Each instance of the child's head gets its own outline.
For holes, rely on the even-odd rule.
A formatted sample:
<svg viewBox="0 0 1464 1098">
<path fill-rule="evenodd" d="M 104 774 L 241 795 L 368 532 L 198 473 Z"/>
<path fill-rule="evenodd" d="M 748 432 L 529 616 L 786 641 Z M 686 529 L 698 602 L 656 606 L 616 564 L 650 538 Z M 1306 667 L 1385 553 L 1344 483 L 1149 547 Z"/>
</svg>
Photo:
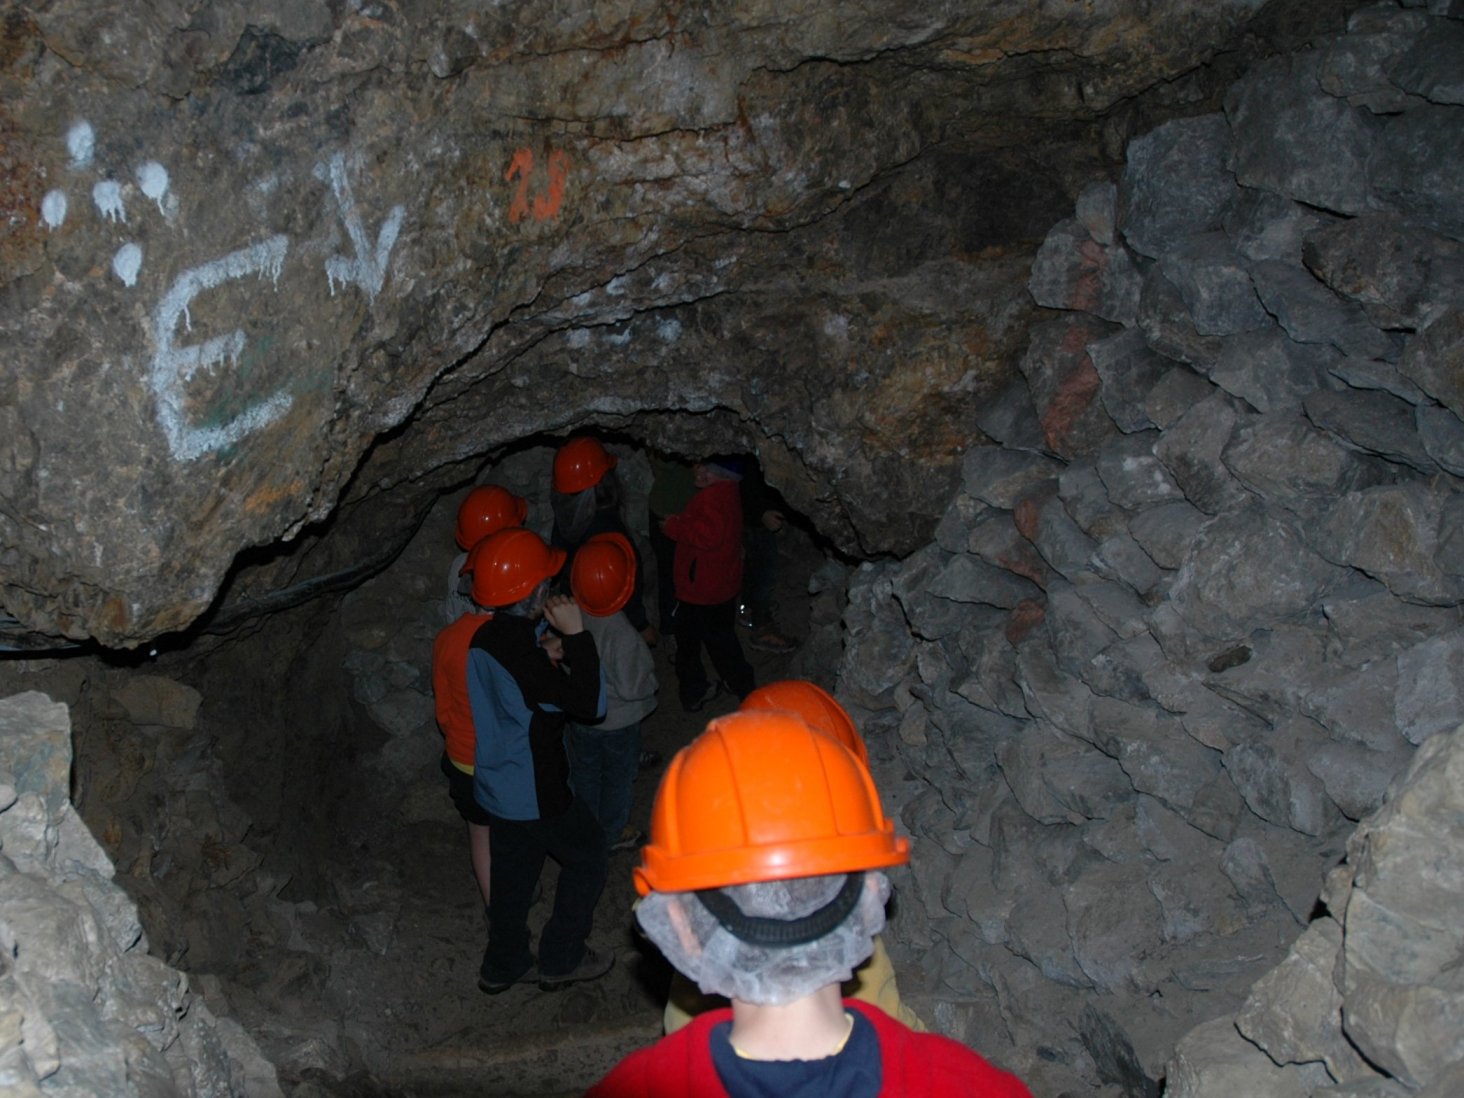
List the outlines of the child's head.
<svg viewBox="0 0 1464 1098">
<path fill-rule="evenodd" d="M 724 455 L 708 458 L 694 467 L 694 482 L 698 488 L 703 488 L 719 481 L 727 481 L 738 482 L 742 480 L 745 472 L 745 463 L 741 457 Z"/>
<path fill-rule="evenodd" d="M 882 930 L 889 885 L 881 869 L 908 861 L 908 840 L 896 837 L 866 768 L 846 746 L 787 711 L 742 711 L 716 720 L 672 761 L 658 790 L 652 816 L 651 839 L 635 872 L 636 888 L 645 895 L 636 912 L 642 927 L 673 964 L 706 991 L 749 1003 L 786 1004 L 846 979 L 871 952 L 873 939 Z"/>
</svg>

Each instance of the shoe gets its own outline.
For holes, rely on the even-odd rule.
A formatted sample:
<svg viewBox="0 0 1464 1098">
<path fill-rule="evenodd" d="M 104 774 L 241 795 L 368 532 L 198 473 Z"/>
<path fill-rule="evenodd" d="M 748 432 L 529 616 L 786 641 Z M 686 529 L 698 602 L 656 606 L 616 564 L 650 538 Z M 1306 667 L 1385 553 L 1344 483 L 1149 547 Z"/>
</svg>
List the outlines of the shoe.
<svg viewBox="0 0 1464 1098">
<path fill-rule="evenodd" d="M 800 643 L 779 633 L 774 629 L 768 628 L 753 635 L 748 642 L 750 646 L 756 650 L 779 653 L 787 653 L 796 649 Z"/>
<path fill-rule="evenodd" d="M 646 839 L 645 833 L 631 826 L 627 825 L 610 845 L 609 850 L 613 852 L 637 848 L 645 843 Z"/>
<path fill-rule="evenodd" d="M 645 771 L 659 767 L 663 761 L 663 757 L 661 753 L 651 750 L 644 750 L 640 752 L 638 760 L 638 770 Z"/>
<path fill-rule="evenodd" d="M 578 965 L 570 972 L 558 975 L 540 974 L 539 986 L 542 991 L 553 991 L 566 987 L 570 984 L 598 979 L 608 973 L 615 963 L 614 954 L 600 952 L 586 947 Z"/>
<path fill-rule="evenodd" d="M 697 700 L 690 702 L 683 702 L 683 710 L 690 713 L 699 712 L 711 701 L 721 693 L 722 685 L 719 680 L 709 684 Z"/>
<path fill-rule="evenodd" d="M 478 986 L 480 990 L 489 995 L 497 995 L 518 984 L 533 982 L 536 977 L 535 966 L 531 963 L 519 976 L 506 981 L 490 979 L 480 971 L 478 979 Z"/>
</svg>

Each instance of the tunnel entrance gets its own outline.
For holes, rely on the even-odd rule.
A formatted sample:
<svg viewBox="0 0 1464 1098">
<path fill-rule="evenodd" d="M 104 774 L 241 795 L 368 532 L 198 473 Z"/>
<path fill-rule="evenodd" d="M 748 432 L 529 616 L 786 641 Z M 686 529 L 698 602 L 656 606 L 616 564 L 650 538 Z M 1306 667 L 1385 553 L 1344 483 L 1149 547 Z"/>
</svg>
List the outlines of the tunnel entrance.
<svg viewBox="0 0 1464 1098">
<path fill-rule="evenodd" d="M 469 864 L 466 839 L 437 764 L 443 746 L 432 715 L 432 639 L 443 625 L 455 512 L 469 484 L 442 494 L 390 564 L 351 590 L 319 597 L 194 642 L 107 663 L 84 657 L 48 666 L 47 680 L 69 680 L 75 726 L 74 804 L 117 866 L 118 879 L 138 905 L 153 954 L 184 970 L 217 1013 L 239 1020 L 274 1064 L 286 1093 L 327 1095 L 578 1094 L 628 1052 L 658 1037 L 670 969 L 632 930 L 630 872 L 638 846 L 614 852 L 590 945 L 617 958 L 614 970 L 600 981 L 547 995 L 531 985 L 488 998 L 475 987 L 487 926 Z M 788 518 L 775 537 L 777 626 L 800 642 L 781 651 L 753 646 L 754 629 L 736 630 L 759 683 L 797 675 L 834 686 L 848 562 L 838 559 L 807 520 L 770 498 Z M 679 705 L 671 635 L 654 645 L 660 703 L 641 728 L 647 759 L 635 783 L 631 823 L 644 831 L 660 768 L 713 717 L 736 708 L 737 698 L 724 690 L 696 714 Z M 542 437 L 495 456 L 473 479 L 501 484 L 531 501 L 526 526 L 551 534 L 550 470 L 557 440 Z M 637 542 L 652 621 L 659 621 L 647 499 L 653 477 L 649 451 L 625 436 L 606 435 L 624 491 L 624 517 Z M 537 934 L 551 907 L 558 870 L 550 862 L 529 923 Z M 378 532 L 384 544 L 404 533 L 389 527 Z"/>
</svg>

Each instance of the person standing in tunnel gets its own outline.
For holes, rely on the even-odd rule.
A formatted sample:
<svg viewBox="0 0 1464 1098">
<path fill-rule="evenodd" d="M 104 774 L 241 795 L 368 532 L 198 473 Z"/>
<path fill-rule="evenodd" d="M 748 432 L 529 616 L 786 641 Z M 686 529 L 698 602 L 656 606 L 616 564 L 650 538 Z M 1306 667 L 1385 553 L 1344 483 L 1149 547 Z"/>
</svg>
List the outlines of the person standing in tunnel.
<svg viewBox="0 0 1464 1098">
<path fill-rule="evenodd" d="M 742 542 L 743 527 L 739 485 L 742 475 L 741 458 L 721 456 L 697 464 L 692 471 L 697 492 L 682 511 L 662 519 L 661 530 L 675 543 L 674 574 L 677 605 L 674 612 L 676 639 L 675 667 L 681 704 L 687 712 L 698 712 L 720 692 L 720 685 L 708 679 L 700 653 L 705 645 L 714 669 L 725 685 L 739 700 L 752 690 L 755 678 L 735 632 L 736 605 L 743 575 Z"/>
<path fill-rule="evenodd" d="M 863 766 L 869 767 L 868 750 L 849 712 L 828 692 L 811 681 L 792 679 L 776 681 L 757 687 L 743 700 L 739 711 L 782 710 L 795 714 L 814 730 L 830 736 L 852 752 Z M 841 986 L 844 996 L 871 1003 L 919 1033 L 927 1030 L 923 1022 L 901 999 L 893 966 L 880 934 L 873 937 L 871 957 L 854 968 L 852 977 Z M 663 1016 L 663 1029 L 668 1035 L 687 1025 L 695 1015 L 728 1004 L 721 997 L 704 995 L 678 970 L 673 975 Z"/>
<path fill-rule="evenodd" d="M 607 451 L 599 440 L 588 436 L 575 436 L 558 448 L 553 461 L 552 498 L 553 523 L 549 544 L 566 552 L 566 562 L 555 579 L 561 590 L 568 590 L 568 569 L 580 547 L 596 534 L 611 532 L 630 538 L 622 511 L 623 491 L 616 469 L 619 460 Z M 634 584 L 624 609 L 626 616 L 650 646 L 656 644 L 658 636 L 645 611 L 638 568 Z"/>
<path fill-rule="evenodd" d="M 645 835 L 629 824 L 634 784 L 641 756 L 641 722 L 656 708 L 658 685 L 652 653 L 623 612 L 636 573 L 636 555 L 630 540 L 617 533 L 594 534 L 577 553 L 571 567 L 571 590 L 583 614 L 586 631 L 593 635 L 608 689 L 605 718 L 595 726 L 572 720 L 568 729 L 572 785 L 577 797 L 587 802 L 603 829 L 611 851 L 637 847 Z"/>
<path fill-rule="evenodd" d="M 469 551 L 479 540 L 500 529 L 523 525 L 528 513 L 528 501 L 497 484 L 485 484 L 474 487 L 459 505 L 454 528 L 455 540 L 461 551 L 453 560 L 448 571 L 447 591 L 443 606 L 446 621 L 450 624 L 476 609 L 471 597 L 470 580 L 463 568 Z"/>
<path fill-rule="evenodd" d="M 748 643 L 756 650 L 785 654 L 797 649 L 799 642 L 780 632 L 773 615 L 773 602 L 780 566 L 779 537 L 787 522 L 779 497 L 765 482 L 758 459 L 750 455 L 746 459 L 746 471 L 741 484 L 741 500 L 744 518 L 744 574 L 741 603 L 738 609 L 739 622 L 752 631 Z"/>
<path fill-rule="evenodd" d="M 605 715 L 606 695 L 598 652 L 572 597 L 550 594 L 550 583 L 565 561 L 564 551 L 548 546 L 535 532 L 520 527 L 497 531 L 474 546 L 463 569 L 471 574 L 473 601 L 491 613 L 472 636 L 467 659 L 467 687 L 476 738 L 473 792 L 490 820 L 492 904 L 488 942 L 480 968 L 479 988 L 492 995 L 532 978 L 535 965 L 527 919 L 546 856 L 561 866 L 552 912 L 541 933 L 537 978 L 544 991 L 603 976 L 615 959 L 587 946 L 595 906 L 605 884 L 608 863 L 605 838 L 590 809 L 571 792 L 565 737 L 569 718 L 592 722 Z M 556 668 L 539 643 L 539 634 L 550 625 L 562 637 L 564 661 Z"/>
<path fill-rule="evenodd" d="M 477 802 L 474 789 L 476 737 L 467 685 L 468 648 L 479 627 L 488 620 L 489 614 L 470 609 L 440 631 L 433 642 L 432 669 L 435 716 L 444 741 L 444 751 L 439 766 L 448 781 L 450 799 L 467 826 L 471 864 L 487 916 L 491 908 L 491 855 L 489 814 Z"/>
<path fill-rule="evenodd" d="M 840 985 L 867 956 L 884 925 L 889 883 L 883 870 L 909 861 L 909 843 L 883 814 L 872 778 L 853 752 L 788 711 L 740 711 L 718 719 L 673 759 L 656 794 L 649 842 L 633 875 L 641 899 L 635 917 L 670 962 L 706 992 L 727 996 L 731 1007 L 708 1012 L 649 1047 L 631 1054 L 587 1092 L 590 1098 L 645 1098 L 682 1094 L 708 1098 L 759 1098 L 770 1095 L 835 1095 L 856 1098 L 1032 1098 L 1024 1084 L 952 1038 L 915 1032 L 873 1005 L 841 997 Z"/>
<path fill-rule="evenodd" d="M 445 744 L 439 767 L 448 779 L 450 798 L 467 827 L 471 863 L 486 915 L 491 905 L 491 847 L 488 815 L 475 800 L 473 783 L 475 736 L 466 683 L 467 648 L 478 627 L 487 619 L 471 599 L 471 577 L 463 573 L 469 550 L 484 537 L 502 528 L 521 526 L 527 515 L 527 501 L 497 484 L 474 486 L 458 507 L 454 529 L 455 539 L 461 550 L 450 565 L 444 611 L 448 624 L 434 639 L 432 665 L 435 716 Z"/>
</svg>

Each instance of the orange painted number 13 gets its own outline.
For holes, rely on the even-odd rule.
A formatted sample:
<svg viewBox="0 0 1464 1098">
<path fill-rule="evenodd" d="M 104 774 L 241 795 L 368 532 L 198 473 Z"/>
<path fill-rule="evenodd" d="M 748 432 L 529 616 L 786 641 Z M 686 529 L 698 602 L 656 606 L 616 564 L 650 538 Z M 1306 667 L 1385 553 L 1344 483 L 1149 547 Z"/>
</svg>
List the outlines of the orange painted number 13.
<svg viewBox="0 0 1464 1098">
<path fill-rule="evenodd" d="M 531 149 L 524 147 L 515 151 L 505 175 L 505 180 L 511 182 L 517 179 L 517 184 L 509 207 L 508 216 L 511 223 L 518 224 L 527 215 L 540 222 L 556 217 L 561 207 L 569 166 L 569 155 L 562 150 L 551 150 L 547 157 L 547 186 L 539 193 L 529 196 L 530 178 L 534 170 L 534 155 Z"/>
</svg>

